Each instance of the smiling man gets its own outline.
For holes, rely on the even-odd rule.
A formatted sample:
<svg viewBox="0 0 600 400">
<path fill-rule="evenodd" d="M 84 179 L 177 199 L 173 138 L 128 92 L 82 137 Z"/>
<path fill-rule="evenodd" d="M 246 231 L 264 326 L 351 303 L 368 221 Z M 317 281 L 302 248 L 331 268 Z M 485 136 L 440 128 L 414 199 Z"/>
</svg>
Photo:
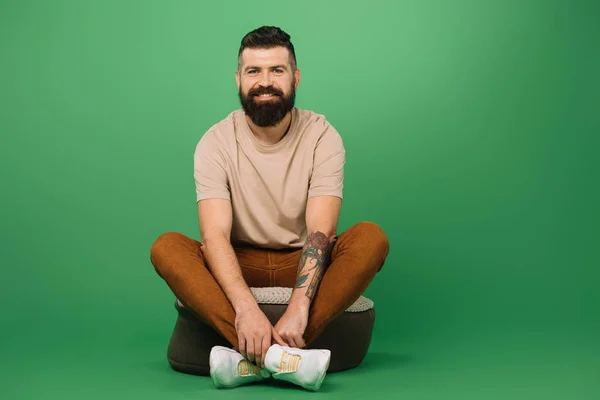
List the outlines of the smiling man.
<svg viewBox="0 0 600 400">
<path fill-rule="evenodd" d="M 154 243 L 151 250 L 151 259 L 155 269 L 182 303 L 209 324 L 231 343 L 232 348 L 216 347 L 210 354 L 211 375 L 216 387 L 232 387 L 270 377 L 290 381 L 311 390 L 319 390 L 331 357 L 328 350 L 304 349 L 323 331 L 324 327 L 357 300 L 383 265 L 389 250 L 387 237 L 380 227 L 370 222 L 359 222 L 338 236 L 337 227 L 341 207 L 345 158 L 345 151 L 341 137 L 323 115 L 295 107 L 295 96 L 301 77 L 290 36 L 279 28 L 263 26 L 247 34 L 241 42 L 235 76 L 242 107 L 211 127 L 200 139 L 194 153 L 194 175 L 202 243 L 176 232 L 164 233 Z M 274 327 L 261 310 L 249 287 L 293 287 L 287 310 Z"/>
</svg>

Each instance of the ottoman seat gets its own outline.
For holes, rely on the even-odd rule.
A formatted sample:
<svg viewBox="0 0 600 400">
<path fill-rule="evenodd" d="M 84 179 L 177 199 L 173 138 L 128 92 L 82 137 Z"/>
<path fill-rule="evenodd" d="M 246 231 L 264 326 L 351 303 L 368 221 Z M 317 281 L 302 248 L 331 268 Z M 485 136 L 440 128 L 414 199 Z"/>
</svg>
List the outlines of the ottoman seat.
<svg viewBox="0 0 600 400">
<path fill-rule="evenodd" d="M 373 302 L 362 295 L 357 301 L 338 317 L 329 323 L 321 334 L 308 348 L 313 349 L 331 349 L 331 360 L 328 372 L 337 372 L 358 366 L 366 356 L 370 343 L 375 320 L 375 312 Z M 211 348 L 216 345 L 231 347 L 228 341 L 184 306 L 177 299 L 174 304 L 178 314 L 173 332 L 168 346 L 167 355 L 168 362 L 175 371 L 191 374 L 209 376 L 209 356 Z M 292 288 L 273 287 L 250 288 L 259 306 L 274 326 L 284 313 L 292 292 Z"/>
</svg>

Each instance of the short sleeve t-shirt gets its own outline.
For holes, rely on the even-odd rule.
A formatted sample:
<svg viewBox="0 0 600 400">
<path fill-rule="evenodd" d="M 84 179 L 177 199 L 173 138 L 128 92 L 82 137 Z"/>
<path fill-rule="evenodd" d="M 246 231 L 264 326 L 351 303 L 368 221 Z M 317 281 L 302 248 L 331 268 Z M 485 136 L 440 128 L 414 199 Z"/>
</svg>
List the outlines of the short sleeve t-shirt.
<svg viewBox="0 0 600 400">
<path fill-rule="evenodd" d="M 324 116 L 311 111 L 293 107 L 290 127 L 287 133 L 278 143 L 269 145 L 259 142 L 251 131 L 242 109 L 231 112 L 227 117 L 210 128 L 198 142 L 194 155 L 194 173 L 197 202 L 206 199 L 219 198 L 231 201 L 233 213 L 231 243 L 235 246 L 250 246 L 273 249 L 302 248 L 306 240 L 305 208 L 309 197 L 327 195 L 342 198 L 345 154 L 342 138 Z"/>
</svg>

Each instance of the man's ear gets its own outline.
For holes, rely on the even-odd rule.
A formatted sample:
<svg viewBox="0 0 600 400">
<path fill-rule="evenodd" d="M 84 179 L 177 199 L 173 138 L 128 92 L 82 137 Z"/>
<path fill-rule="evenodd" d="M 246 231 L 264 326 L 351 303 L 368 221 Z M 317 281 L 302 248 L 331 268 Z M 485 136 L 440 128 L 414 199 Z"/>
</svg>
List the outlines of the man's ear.
<svg viewBox="0 0 600 400">
<path fill-rule="evenodd" d="M 239 92 L 240 89 L 240 86 L 241 84 L 239 70 L 236 70 L 235 74 L 236 80 L 236 84 Z"/>
<path fill-rule="evenodd" d="M 296 69 L 294 73 L 295 85 L 294 90 L 297 90 L 297 88 L 299 84 L 301 78 L 301 74 L 299 69 Z"/>
</svg>

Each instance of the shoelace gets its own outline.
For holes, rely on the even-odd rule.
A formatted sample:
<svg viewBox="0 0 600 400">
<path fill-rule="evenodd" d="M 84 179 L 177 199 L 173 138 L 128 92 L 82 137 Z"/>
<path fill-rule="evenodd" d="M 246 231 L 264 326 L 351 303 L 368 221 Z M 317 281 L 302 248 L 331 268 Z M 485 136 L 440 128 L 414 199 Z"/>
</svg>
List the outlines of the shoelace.
<svg viewBox="0 0 600 400">
<path fill-rule="evenodd" d="M 247 360 L 243 359 L 238 364 L 238 373 L 240 376 L 253 375 L 260 376 L 260 370 L 258 367 Z"/>
<path fill-rule="evenodd" d="M 279 372 L 294 372 L 298 370 L 299 363 L 302 357 L 299 355 L 292 355 L 284 351 L 282 354 L 279 368 Z"/>
</svg>

